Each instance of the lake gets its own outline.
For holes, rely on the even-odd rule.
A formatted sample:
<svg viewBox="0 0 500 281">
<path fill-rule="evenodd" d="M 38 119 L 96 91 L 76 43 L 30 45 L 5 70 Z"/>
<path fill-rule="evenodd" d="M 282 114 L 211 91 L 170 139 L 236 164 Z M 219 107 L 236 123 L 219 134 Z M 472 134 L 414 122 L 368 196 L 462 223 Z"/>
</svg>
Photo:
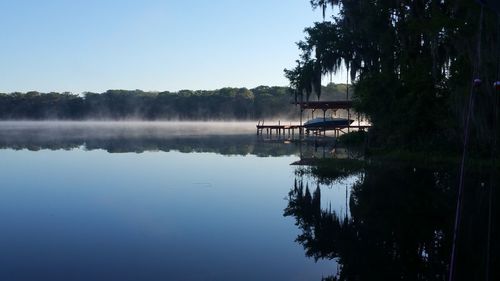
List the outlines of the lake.
<svg viewBox="0 0 500 281">
<path fill-rule="evenodd" d="M 0 122 L 0 129 L 0 250 L 0 280 L 323 280 L 432 280 L 443 280 L 447 274 L 455 201 L 456 170 L 452 168 L 422 167 L 408 163 L 385 165 L 350 165 L 349 151 L 322 140 L 299 142 L 281 139 L 264 139 L 255 135 L 255 123 L 135 122 Z M 486 206 L 488 195 L 484 186 L 489 184 L 489 174 L 475 173 L 468 177 L 468 200 L 465 207 L 464 232 L 460 237 L 460 275 L 465 278 L 484 277 Z M 339 159 L 341 167 L 329 172 L 292 164 L 304 159 L 332 158 Z M 492 255 L 492 263 L 498 264 L 498 255 Z M 499 249 L 495 239 L 492 247 Z"/>
</svg>

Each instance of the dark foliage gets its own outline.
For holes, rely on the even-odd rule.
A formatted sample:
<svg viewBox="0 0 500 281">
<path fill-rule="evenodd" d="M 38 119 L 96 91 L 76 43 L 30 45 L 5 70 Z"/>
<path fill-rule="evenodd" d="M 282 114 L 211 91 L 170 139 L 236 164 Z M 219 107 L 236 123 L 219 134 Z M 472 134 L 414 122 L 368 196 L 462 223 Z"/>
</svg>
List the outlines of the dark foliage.
<svg viewBox="0 0 500 281">
<path fill-rule="evenodd" d="M 306 38 L 297 44 L 302 53 L 295 68 L 285 72 L 298 96 L 308 98 L 313 93 L 320 95 L 317 84 L 321 75 L 338 72 L 340 65 L 346 66 L 356 89 L 355 104 L 358 111 L 367 114 L 373 124 L 372 135 L 372 145 L 417 149 L 433 147 L 458 149 L 463 139 L 464 123 L 468 97 L 472 92 L 475 96 L 471 133 L 472 145 L 479 150 L 492 146 L 495 133 L 499 130 L 495 122 L 500 92 L 493 89 L 493 82 L 499 80 L 499 20 L 496 1 L 482 1 L 486 5 L 482 8 L 481 1 L 463 0 L 438 1 L 430 0 L 406 0 L 402 1 L 384 0 L 362 1 L 340 0 L 311 0 L 312 7 L 321 9 L 325 20 L 305 29 Z M 473 78 L 479 78 L 484 82 L 471 92 Z M 325 13 L 329 7 L 336 9 L 337 13 L 330 17 Z"/>
<path fill-rule="evenodd" d="M 297 225 L 301 232 L 296 241 L 303 246 L 307 256 L 316 259 L 335 260 L 339 265 L 337 274 L 323 280 L 447 280 L 453 230 L 455 201 L 456 169 L 452 167 L 429 168 L 417 168 L 407 165 L 392 165 L 385 163 L 381 165 L 365 164 L 352 175 L 358 175 L 358 181 L 352 185 L 349 201 L 350 216 L 343 216 L 322 205 L 321 189 L 326 187 L 318 185 L 313 191 L 303 178 L 297 179 L 289 194 L 288 205 L 284 211 L 285 216 L 294 217 Z M 490 178 L 487 172 L 468 174 L 464 209 L 458 244 L 457 280 L 485 280 L 486 267 L 488 202 L 489 189 L 481 186 L 498 185 L 498 177 Z M 496 239 L 492 238 L 490 268 L 490 280 L 498 280 L 498 253 L 499 245 Z M 492 237 L 497 237 L 498 229 L 495 218 L 498 214 L 498 208 L 494 208 Z M 312 175 L 320 180 L 325 178 L 324 170 L 312 170 Z M 329 182 L 344 178 L 346 174 L 333 172 Z M 498 202 L 498 193 L 494 194 L 493 201 Z"/>
</svg>

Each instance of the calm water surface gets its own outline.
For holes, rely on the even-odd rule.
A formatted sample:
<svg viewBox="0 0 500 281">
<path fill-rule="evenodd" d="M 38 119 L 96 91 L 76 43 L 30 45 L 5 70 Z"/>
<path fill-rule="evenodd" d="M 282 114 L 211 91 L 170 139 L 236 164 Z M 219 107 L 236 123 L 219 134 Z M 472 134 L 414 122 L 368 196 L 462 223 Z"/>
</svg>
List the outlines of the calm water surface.
<svg viewBox="0 0 500 281">
<path fill-rule="evenodd" d="M 360 161 L 345 159 L 359 156 L 356 150 L 337 147 L 325 139 L 297 142 L 281 139 L 261 139 L 255 135 L 255 123 L 208 123 L 74 122 L 0 122 L 0 280 L 347 280 L 447 280 L 456 202 L 458 167 L 401 162 Z M 467 168 L 463 213 L 457 246 L 457 280 L 488 280 L 499 280 L 498 207 L 498 192 L 490 193 L 498 186 L 500 174 L 492 170 Z M 319 158 L 334 158 L 328 169 L 290 165 L 294 163 L 310 163 Z M 490 245 L 488 249 L 489 198 L 493 201 Z"/>
<path fill-rule="evenodd" d="M 71 124 L 3 123 L 0 127 L 0 187 L 0 250 L 0 280 L 318 280 L 336 271 L 336 263 L 331 261 L 316 262 L 306 257 L 303 248 L 294 241 L 300 232 L 294 224 L 293 218 L 283 216 L 288 194 L 295 181 L 294 167 L 289 165 L 298 159 L 295 147 L 276 148 L 273 143 L 256 148 L 253 126 L 229 135 L 219 127 L 197 128 L 193 123 L 189 129 L 167 125 L 153 126 L 105 124 L 88 126 Z M 345 185 L 330 187 L 331 204 L 343 208 L 345 201 Z"/>
</svg>

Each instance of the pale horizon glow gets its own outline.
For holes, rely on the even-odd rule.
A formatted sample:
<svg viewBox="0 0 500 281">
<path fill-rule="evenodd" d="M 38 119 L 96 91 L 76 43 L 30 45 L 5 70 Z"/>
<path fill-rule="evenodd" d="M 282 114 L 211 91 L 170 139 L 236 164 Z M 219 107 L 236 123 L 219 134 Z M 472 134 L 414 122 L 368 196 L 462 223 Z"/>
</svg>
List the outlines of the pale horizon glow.
<svg viewBox="0 0 500 281">
<path fill-rule="evenodd" d="M 146 91 L 212 90 L 227 87 L 288 86 L 288 82 L 283 73 L 283 68 L 293 68 L 300 52 L 294 43 L 304 38 L 303 29 L 322 19 L 321 10 L 313 11 L 308 0 L 205 1 L 199 0 L 192 1 L 128 0 L 97 0 L 79 1 L 57 0 L 26 0 L 22 1 L 0 1 L 0 35 L 3 40 L 0 49 L 0 92 L 30 91 L 51 92 L 103 92 L 109 89 L 138 89 Z M 340 72 L 332 82 L 346 83 Z"/>
</svg>

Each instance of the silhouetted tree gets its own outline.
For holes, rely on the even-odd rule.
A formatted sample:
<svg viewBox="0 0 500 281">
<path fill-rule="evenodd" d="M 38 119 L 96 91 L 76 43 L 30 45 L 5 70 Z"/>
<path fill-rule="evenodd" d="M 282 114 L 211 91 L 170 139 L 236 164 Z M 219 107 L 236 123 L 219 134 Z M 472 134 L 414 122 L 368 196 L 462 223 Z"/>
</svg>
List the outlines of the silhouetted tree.
<svg viewBox="0 0 500 281">
<path fill-rule="evenodd" d="M 351 195 L 349 199 L 350 216 L 341 217 L 335 212 L 321 205 L 321 193 L 318 187 L 311 196 L 302 179 L 296 179 L 288 197 L 288 205 L 284 211 L 284 215 L 294 217 L 301 232 L 296 241 L 304 247 L 306 255 L 315 259 L 334 259 L 339 265 L 338 274 L 323 280 L 443 280 L 447 278 L 454 218 L 455 196 L 452 186 L 456 186 L 456 170 L 452 167 L 417 167 L 399 164 L 395 165 L 374 163 L 369 165 L 358 165 L 362 172 L 351 188 Z M 479 188 L 482 181 L 489 176 L 477 172 L 468 174 L 467 185 L 475 188 L 468 189 L 458 249 L 457 280 L 484 279 L 487 227 L 486 190 Z M 498 243 L 493 239 L 491 251 L 492 259 L 490 267 L 492 280 L 498 277 Z M 333 173 L 330 182 L 334 182 L 339 177 L 344 178 L 343 173 Z M 494 223 L 492 238 L 499 232 Z M 498 183 L 500 178 L 496 177 L 493 183 Z M 321 171 L 321 178 L 326 177 L 325 173 Z M 359 169 L 351 175 L 358 175 Z M 317 170 L 311 170 L 314 177 Z M 493 216 L 498 215 L 497 208 Z"/>
<path fill-rule="evenodd" d="M 453 0 L 448 1 L 420 0 L 395 1 L 391 0 L 359 1 L 339 0 L 311 0 L 312 7 L 321 9 L 325 20 L 305 29 L 306 39 L 298 43 L 301 54 L 296 67 L 284 73 L 300 97 L 305 94 L 307 99 L 312 92 L 321 93 L 316 90 L 319 74 L 336 73 L 342 64 L 346 66 L 356 89 L 355 99 L 356 110 L 368 115 L 373 124 L 372 136 L 378 145 L 406 147 L 436 146 L 447 147 L 460 144 L 467 98 L 471 93 L 473 73 L 484 82 L 478 90 L 475 103 L 473 136 L 476 144 L 481 147 L 491 143 L 492 130 L 500 130 L 492 126 L 496 97 L 492 85 L 498 78 L 498 51 L 500 47 L 497 10 L 496 1 Z M 330 18 L 325 13 L 329 7 L 338 9 Z M 480 2 L 487 3 L 482 16 Z"/>
</svg>

